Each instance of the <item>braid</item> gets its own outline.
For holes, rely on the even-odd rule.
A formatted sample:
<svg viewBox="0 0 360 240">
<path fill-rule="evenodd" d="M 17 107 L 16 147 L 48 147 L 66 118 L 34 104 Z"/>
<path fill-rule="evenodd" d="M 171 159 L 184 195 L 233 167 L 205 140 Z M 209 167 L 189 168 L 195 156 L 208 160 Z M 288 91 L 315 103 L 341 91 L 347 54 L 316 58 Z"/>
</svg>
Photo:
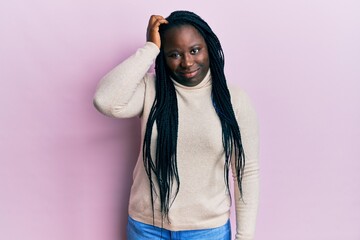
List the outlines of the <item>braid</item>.
<svg viewBox="0 0 360 240">
<path fill-rule="evenodd" d="M 178 192 L 180 183 L 177 168 L 176 154 L 178 125 L 178 109 L 175 88 L 169 75 L 164 67 L 158 67 L 165 65 L 162 51 L 156 59 L 156 69 L 155 69 L 157 78 L 156 85 L 156 95 L 155 100 L 151 109 L 147 124 L 144 138 L 143 153 L 144 166 L 150 181 L 150 190 L 152 204 L 153 216 L 154 219 L 154 184 L 152 174 L 153 172 L 158 185 L 161 205 L 160 209 L 163 217 L 167 217 L 169 211 L 172 186 L 174 178 L 177 183 L 176 196 Z M 155 164 L 151 155 L 151 139 L 152 131 L 155 121 L 156 123 L 158 135 L 156 145 Z"/>
<path fill-rule="evenodd" d="M 156 96 L 150 112 L 146 127 L 143 146 L 143 157 L 145 169 L 150 181 L 150 190 L 154 220 L 154 194 L 160 197 L 160 209 L 162 218 L 168 218 L 169 208 L 179 192 L 180 182 L 177 166 L 177 158 L 176 154 L 178 130 L 178 109 L 175 88 L 166 65 L 164 55 L 163 48 L 155 60 L 156 83 Z M 240 131 L 231 102 L 231 97 L 228 89 L 224 72 L 224 55 L 220 42 L 208 24 L 202 19 L 194 13 L 186 11 L 174 11 L 167 19 L 169 23 L 161 25 L 159 31 L 162 38 L 165 32 L 174 26 L 191 25 L 196 28 L 203 37 L 207 45 L 208 49 L 212 79 L 212 103 L 221 122 L 222 130 L 222 140 L 225 154 L 224 165 L 224 177 L 226 186 L 229 193 L 229 170 L 231 163 L 231 157 L 234 155 L 235 164 L 238 187 L 242 197 L 242 179 L 245 163 L 245 158 L 241 138 Z M 155 123 L 157 128 L 158 136 L 157 135 L 155 162 L 151 153 L 151 137 L 153 128 Z M 176 188 L 175 195 L 171 197 L 172 189 L 175 182 Z M 156 193 L 154 183 L 155 178 L 160 192 Z"/>
</svg>

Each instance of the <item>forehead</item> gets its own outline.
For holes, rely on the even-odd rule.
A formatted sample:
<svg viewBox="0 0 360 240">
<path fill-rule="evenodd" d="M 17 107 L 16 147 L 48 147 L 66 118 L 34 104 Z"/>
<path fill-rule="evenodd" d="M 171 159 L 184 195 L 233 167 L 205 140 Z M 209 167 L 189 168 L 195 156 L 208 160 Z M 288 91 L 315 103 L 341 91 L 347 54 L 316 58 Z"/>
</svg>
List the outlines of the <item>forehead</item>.
<svg viewBox="0 0 360 240">
<path fill-rule="evenodd" d="M 204 38 L 202 36 L 196 28 L 190 25 L 182 25 L 180 26 L 175 26 L 167 30 L 164 34 L 163 43 L 164 49 L 165 51 L 174 48 L 189 48 L 195 45 L 201 44 L 205 44 L 206 45 Z"/>
</svg>

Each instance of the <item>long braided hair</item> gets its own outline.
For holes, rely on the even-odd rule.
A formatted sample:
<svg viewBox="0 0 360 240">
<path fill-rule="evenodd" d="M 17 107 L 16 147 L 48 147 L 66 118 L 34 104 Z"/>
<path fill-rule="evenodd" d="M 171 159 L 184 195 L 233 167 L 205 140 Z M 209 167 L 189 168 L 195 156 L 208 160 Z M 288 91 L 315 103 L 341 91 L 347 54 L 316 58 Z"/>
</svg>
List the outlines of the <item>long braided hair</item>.
<svg viewBox="0 0 360 240">
<path fill-rule="evenodd" d="M 178 194 L 180 186 L 180 180 L 177 167 L 177 147 L 178 125 L 178 110 L 177 99 L 174 85 L 170 77 L 170 73 L 165 61 L 164 52 L 161 48 L 155 62 L 156 84 L 156 95 L 147 122 L 143 145 L 143 154 L 144 166 L 150 182 L 150 190 L 154 220 L 154 193 L 160 198 L 160 210 L 162 218 L 168 218 L 169 209 L 172 203 Z M 214 108 L 221 122 L 222 130 L 222 140 L 225 154 L 224 165 L 224 178 L 227 189 L 229 192 L 229 169 L 231 162 L 232 154 L 234 157 L 238 187 L 242 197 L 242 179 L 245 163 L 245 158 L 241 138 L 240 131 L 231 102 L 230 93 L 227 86 L 224 71 L 224 55 L 220 42 L 208 24 L 195 13 L 187 11 L 175 11 L 166 18 L 169 23 L 160 25 L 159 33 L 163 42 L 164 33 L 169 29 L 176 26 L 190 25 L 196 28 L 202 36 L 207 44 L 210 62 L 210 68 L 212 79 L 212 92 L 211 96 Z M 151 153 L 151 138 L 155 122 L 158 134 L 156 144 L 156 152 L 154 156 Z M 159 193 L 155 192 L 154 178 L 157 184 Z M 172 190 L 175 185 L 176 189 L 173 197 Z"/>
</svg>

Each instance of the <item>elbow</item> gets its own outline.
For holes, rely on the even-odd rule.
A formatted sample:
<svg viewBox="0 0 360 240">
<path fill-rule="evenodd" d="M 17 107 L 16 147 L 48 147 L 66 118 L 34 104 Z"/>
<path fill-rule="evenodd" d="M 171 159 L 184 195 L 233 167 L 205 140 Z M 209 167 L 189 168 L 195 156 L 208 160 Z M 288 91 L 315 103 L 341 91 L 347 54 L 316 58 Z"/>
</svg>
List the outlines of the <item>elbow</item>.
<svg viewBox="0 0 360 240">
<path fill-rule="evenodd" d="M 93 104 L 96 110 L 99 110 L 97 111 L 101 112 L 101 107 L 100 106 L 99 99 L 95 97 L 93 99 Z"/>
<path fill-rule="evenodd" d="M 96 95 L 95 95 L 93 99 L 93 104 L 96 109 L 101 113 L 106 115 L 110 115 L 107 113 L 109 112 L 109 108 L 105 102 L 104 103 L 103 99 Z"/>
<path fill-rule="evenodd" d="M 122 117 L 121 112 L 121 110 L 119 110 L 119 107 L 115 106 L 110 102 L 105 99 L 98 97 L 95 94 L 95 96 L 93 99 L 93 104 L 96 109 L 101 113 L 107 116 L 112 117 L 120 118 Z"/>
<path fill-rule="evenodd" d="M 98 96 L 97 98 L 96 94 L 93 99 L 93 105 L 97 110 L 101 112 L 101 102 L 99 98 Z"/>
<path fill-rule="evenodd" d="M 107 116 L 117 118 L 126 118 L 133 117 L 139 115 L 139 113 L 135 110 L 136 108 L 129 107 L 127 104 L 122 104 L 118 103 L 116 104 L 109 99 L 107 98 L 100 97 L 100 95 L 95 94 L 94 98 L 93 99 L 93 104 L 96 109 L 101 113 Z"/>
</svg>

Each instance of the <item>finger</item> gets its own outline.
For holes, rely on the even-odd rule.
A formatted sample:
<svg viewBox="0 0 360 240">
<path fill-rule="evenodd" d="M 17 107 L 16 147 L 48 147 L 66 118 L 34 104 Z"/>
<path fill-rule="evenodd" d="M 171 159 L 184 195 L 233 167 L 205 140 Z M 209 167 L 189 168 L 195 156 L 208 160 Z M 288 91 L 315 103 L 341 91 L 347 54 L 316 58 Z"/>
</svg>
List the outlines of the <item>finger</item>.
<svg viewBox="0 0 360 240">
<path fill-rule="evenodd" d="M 151 25 L 148 26 L 148 30 L 146 31 L 151 32 L 158 32 L 159 30 L 160 25 L 162 24 L 166 24 L 169 22 L 165 20 L 157 20 L 156 22 Z"/>
<path fill-rule="evenodd" d="M 158 19 L 158 20 L 154 22 L 153 26 L 156 27 L 158 27 L 162 24 L 166 24 L 169 22 L 165 19 Z"/>
<path fill-rule="evenodd" d="M 165 18 L 159 15 L 152 15 L 149 20 L 149 24 L 153 25 L 157 20 L 161 20 Z"/>
<path fill-rule="evenodd" d="M 152 20 L 150 24 L 149 22 L 149 27 L 152 28 L 157 28 L 162 24 L 167 24 L 168 22 L 166 19 L 162 18 L 159 18 L 155 19 L 153 22 Z"/>
<path fill-rule="evenodd" d="M 160 25 L 162 24 L 166 24 L 169 22 L 166 20 L 158 20 L 151 26 L 149 26 L 148 31 L 149 32 L 154 33 L 158 33 L 159 31 Z"/>
<path fill-rule="evenodd" d="M 168 22 L 165 18 L 159 15 L 152 15 L 149 20 L 147 31 L 147 41 L 149 41 L 155 43 L 160 49 L 161 43 L 159 31 L 159 28 L 161 24 L 167 24 Z"/>
</svg>

